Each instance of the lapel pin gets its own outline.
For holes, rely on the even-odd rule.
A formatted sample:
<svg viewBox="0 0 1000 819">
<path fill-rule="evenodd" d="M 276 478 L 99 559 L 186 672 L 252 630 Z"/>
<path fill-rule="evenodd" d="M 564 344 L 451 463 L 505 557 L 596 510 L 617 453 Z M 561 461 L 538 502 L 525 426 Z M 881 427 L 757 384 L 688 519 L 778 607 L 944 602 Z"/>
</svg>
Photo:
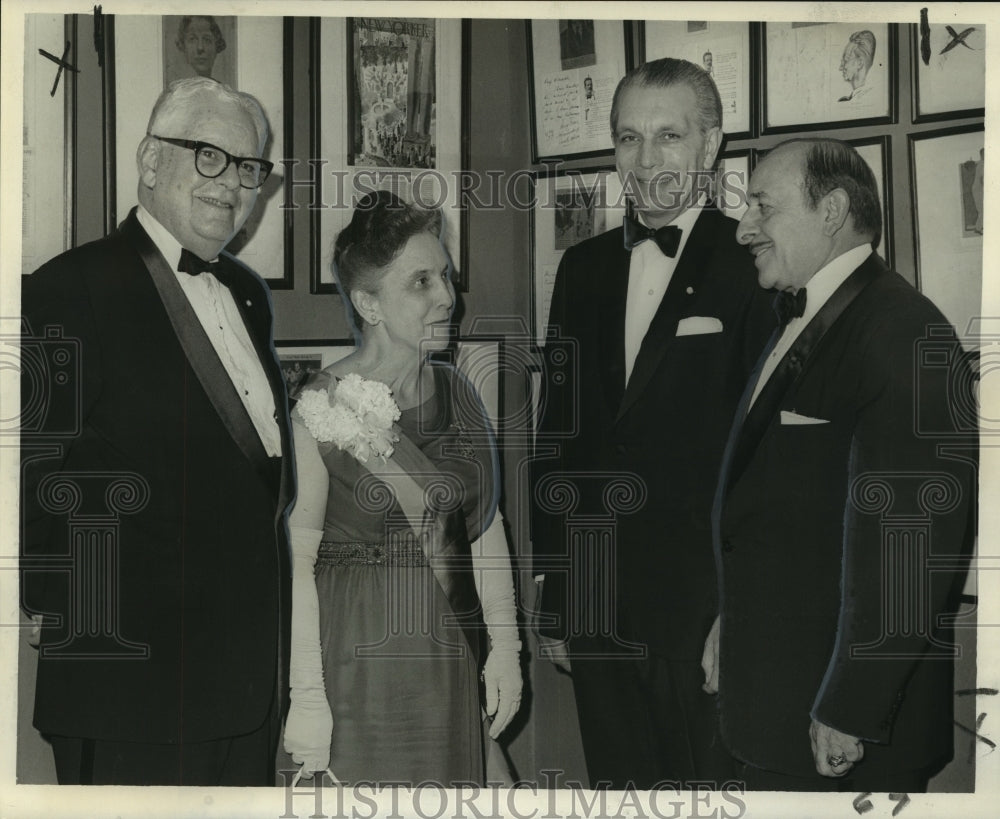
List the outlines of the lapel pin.
<svg viewBox="0 0 1000 819">
<path fill-rule="evenodd" d="M 689 286 L 686 289 L 686 293 L 691 296 L 694 292 L 693 286 Z"/>
</svg>

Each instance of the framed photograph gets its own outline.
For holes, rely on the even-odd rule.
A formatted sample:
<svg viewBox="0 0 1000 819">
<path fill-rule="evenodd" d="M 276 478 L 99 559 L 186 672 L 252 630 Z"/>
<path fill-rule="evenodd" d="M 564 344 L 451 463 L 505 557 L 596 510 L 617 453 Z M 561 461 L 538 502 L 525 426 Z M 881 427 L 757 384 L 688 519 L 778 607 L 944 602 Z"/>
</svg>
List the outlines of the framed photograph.
<svg viewBox="0 0 1000 819">
<path fill-rule="evenodd" d="M 915 124 L 952 118 L 984 116 L 986 67 L 985 62 L 985 25 L 952 23 L 921 26 L 911 24 L 912 90 L 912 119 Z"/>
<path fill-rule="evenodd" d="M 876 251 L 885 261 L 890 268 L 894 268 L 893 222 L 891 151 L 891 138 L 887 135 L 850 140 L 847 140 L 858 152 L 874 173 L 881 207 L 883 228 L 881 238 Z"/>
<path fill-rule="evenodd" d="M 275 345 L 287 388 L 290 393 L 312 374 L 342 359 L 354 351 L 355 347 L 353 340 L 319 340 L 313 341 L 291 340 L 280 341 L 276 340 Z"/>
<path fill-rule="evenodd" d="M 532 273 L 532 324 L 537 345 L 544 346 L 549 309 L 558 265 L 566 248 L 621 224 L 626 208 L 622 185 L 614 168 L 604 167 L 551 175 L 540 174 L 536 175 L 532 229 L 533 258 Z"/>
<path fill-rule="evenodd" d="M 40 48 L 60 59 L 73 44 L 64 14 L 27 14 L 24 18 L 25 47 L 22 139 L 22 158 L 23 178 L 22 194 L 21 273 L 30 274 L 44 263 L 72 246 L 73 125 L 72 118 L 66 115 L 68 99 L 75 110 L 72 89 L 74 85 L 68 73 L 40 53 Z M 65 58 L 72 64 L 77 60 L 69 51 Z"/>
<path fill-rule="evenodd" d="M 711 196 L 726 215 L 739 220 L 747 209 L 746 193 L 752 168 L 752 150 L 748 148 L 724 152 L 718 161 L 715 182 Z"/>
<path fill-rule="evenodd" d="M 641 31 L 638 62 L 642 63 L 665 57 L 673 57 L 687 60 L 702 67 L 711 77 L 719 92 L 723 109 L 723 130 L 730 139 L 746 139 L 756 135 L 751 132 L 757 118 L 752 110 L 753 71 L 756 62 L 753 58 L 754 41 L 751 35 L 751 22 L 699 21 L 660 21 L 648 20 L 639 24 Z"/>
<path fill-rule="evenodd" d="M 232 87 L 238 87 L 237 58 L 237 17 L 231 16 L 164 15 L 162 19 L 164 88 L 176 79 L 199 76 L 210 77 Z"/>
<path fill-rule="evenodd" d="M 961 336 L 965 336 L 973 322 L 980 317 L 983 259 L 984 132 L 982 123 L 913 134 L 909 137 L 909 158 L 915 227 L 914 240 L 917 285 L 941 310 Z"/>
<path fill-rule="evenodd" d="M 264 278 L 272 289 L 293 288 L 292 210 L 283 208 L 283 159 L 291 142 L 291 24 L 290 17 L 191 17 L 136 15 L 115 15 L 106 63 L 111 79 L 105 122 L 113 161 L 108 171 L 109 187 L 107 223 L 109 229 L 123 221 L 136 202 L 138 175 L 135 156 L 155 100 L 168 83 L 179 76 L 195 76 L 201 73 L 231 83 L 236 89 L 250 93 L 260 102 L 272 130 L 263 155 L 276 165 L 258 195 L 258 201 L 248 221 L 225 248 Z M 184 21 L 189 20 L 182 43 L 187 46 L 187 34 L 198 40 L 190 48 L 192 63 L 178 44 Z M 214 53 L 208 42 L 214 37 Z"/>
<path fill-rule="evenodd" d="M 538 19 L 526 21 L 529 68 L 529 101 L 531 116 L 533 161 L 537 163 L 547 159 L 587 157 L 610 153 L 614 148 L 610 132 L 610 114 L 612 99 L 616 86 L 631 64 L 630 53 L 629 22 L 594 20 Z"/>
<path fill-rule="evenodd" d="M 350 222 L 355 201 L 371 190 L 388 189 L 408 200 L 442 209 L 444 219 L 443 241 L 455 269 L 455 289 L 468 291 L 467 250 L 468 215 L 459 201 L 458 172 L 467 165 L 462 137 L 464 116 L 467 111 L 464 62 L 465 22 L 453 19 L 375 17 L 325 18 L 311 21 L 312 108 L 314 118 L 311 136 L 311 156 L 325 158 L 323 207 L 313 209 L 310 293 L 336 293 L 332 262 L 335 237 Z"/>
<path fill-rule="evenodd" d="M 762 108 L 762 133 L 771 134 L 805 130 L 892 123 L 896 120 L 897 99 L 896 78 L 896 26 L 884 23 L 764 23 L 761 36 Z"/>
</svg>

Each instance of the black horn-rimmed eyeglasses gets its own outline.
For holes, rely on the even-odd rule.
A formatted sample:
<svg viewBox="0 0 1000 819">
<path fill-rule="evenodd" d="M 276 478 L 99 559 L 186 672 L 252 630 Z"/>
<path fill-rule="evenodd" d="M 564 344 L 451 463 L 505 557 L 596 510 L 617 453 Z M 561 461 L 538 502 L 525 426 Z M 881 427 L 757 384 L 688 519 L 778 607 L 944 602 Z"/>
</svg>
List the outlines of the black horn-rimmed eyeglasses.
<svg viewBox="0 0 1000 819">
<path fill-rule="evenodd" d="M 223 174 L 231 163 L 235 163 L 240 184 L 244 188 L 253 189 L 258 188 L 265 182 L 273 168 L 273 163 L 262 158 L 233 156 L 226 151 L 210 143 L 200 141 L 166 137 L 153 134 L 148 134 L 152 138 L 193 151 L 195 155 L 195 167 L 198 173 L 207 178 L 215 178 Z"/>
</svg>

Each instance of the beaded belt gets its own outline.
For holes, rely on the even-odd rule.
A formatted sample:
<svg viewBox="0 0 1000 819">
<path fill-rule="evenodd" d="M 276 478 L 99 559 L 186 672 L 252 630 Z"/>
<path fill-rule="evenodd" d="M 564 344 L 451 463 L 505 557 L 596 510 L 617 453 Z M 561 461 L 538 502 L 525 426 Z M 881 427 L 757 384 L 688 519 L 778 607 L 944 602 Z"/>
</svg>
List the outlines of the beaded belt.
<svg viewBox="0 0 1000 819">
<path fill-rule="evenodd" d="M 405 538 L 388 546 L 383 542 L 341 542 L 325 541 L 320 543 L 315 566 L 378 566 L 382 565 L 403 566 L 427 566 L 428 562 L 425 554 L 420 545 L 411 538 Z"/>
</svg>

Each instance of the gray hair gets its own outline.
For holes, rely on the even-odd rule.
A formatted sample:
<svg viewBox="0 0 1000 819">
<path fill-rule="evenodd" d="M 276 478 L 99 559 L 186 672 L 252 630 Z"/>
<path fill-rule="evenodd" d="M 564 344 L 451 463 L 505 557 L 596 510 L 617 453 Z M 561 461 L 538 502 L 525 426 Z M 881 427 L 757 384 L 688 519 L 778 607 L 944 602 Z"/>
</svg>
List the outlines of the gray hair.
<svg viewBox="0 0 1000 819">
<path fill-rule="evenodd" d="M 672 58 L 662 58 L 641 65 L 626 74 L 619 83 L 614 94 L 610 118 L 612 134 L 616 134 L 617 128 L 620 100 L 626 90 L 634 86 L 643 87 L 664 88 L 677 84 L 686 84 L 696 95 L 700 128 L 703 135 L 713 128 L 722 126 L 722 102 L 715 84 L 703 68 L 685 60 Z"/>
<path fill-rule="evenodd" d="M 174 81 L 160 95 L 152 110 L 147 128 L 147 135 L 169 130 L 171 126 L 186 113 L 187 104 L 195 97 L 203 93 L 210 93 L 220 100 L 234 104 L 247 112 L 253 122 L 261 151 L 266 144 L 269 134 L 268 122 L 258 101 L 252 95 L 235 90 L 215 79 L 204 77 L 194 77 Z"/>
</svg>

